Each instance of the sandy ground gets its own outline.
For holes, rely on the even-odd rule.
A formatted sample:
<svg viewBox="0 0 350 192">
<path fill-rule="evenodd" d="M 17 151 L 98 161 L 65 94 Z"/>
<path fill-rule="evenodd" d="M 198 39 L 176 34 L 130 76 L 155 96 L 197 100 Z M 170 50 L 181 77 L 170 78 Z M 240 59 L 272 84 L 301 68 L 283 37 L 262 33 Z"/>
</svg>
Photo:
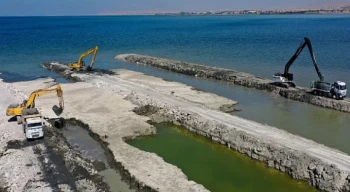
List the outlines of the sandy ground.
<svg viewBox="0 0 350 192">
<path fill-rule="evenodd" d="M 89 125 L 92 131 L 104 137 L 114 155 L 117 162 L 121 164 L 139 184 L 139 188 L 145 185 L 157 191 L 207 191 L 204 187 L 188 180 L 181 170 L 174 166 L 167 163 L 155 154 L 142 151 L 123 142 L 123 138 L 130 138 L 155 133 L 155 129 L 145 122 L 150 118 L 136 115 L 132 110 L 137 106 L 150 105 L 166 109 L 168 114 L 173 116 L 177 120 L 186 119 L 194 124 L 202 123 L 208 133 L 220 131 L 218 136 L 234 138 L 237 130 L 259 139 L 253 140 L 258 144 L 262 142 L 268 144 L 268 148 L 275 146 L 295 152 L 296 156 L 303 154 L 316 159 L 323 163 L 342 170 L 339 187 L 344 185 L 345 179 L 350 169 L 350 156 L 339 151 L 278 129 L 234 116 L 221 112 L 217 109 L 222 105 L 237 103 L 212 94 L 200 93 L 178 83 L 168 82 L 158 78 L 150 77 L 137 73 L 124 70 L 116 70 L 118 75 L 72 74 L 85 82 L 62 85 L 65 101 L 65 110 L 62 115 L 66 118 L 76 117 Z M 57 98 L 52 95 L 46 95 L 37 100 L 37 104 L 45 106 L 57 102 Z M 27 93 L 31 92 L 30 88 L 32 82 L 14 83 L 13 86 Z M 55 116 L 50 108 L 42 108 L 43 115 Z M 322 168 L 321 173 L 326 176 L 326 169 Z M 41 86 L 47 86 L 44 82 Z M 200 98 L 202 94 L 204 99 Z M 165 86 L 169 83 L 169 87 Z"/>
<path fill-rule="evenodd" d="M 154 134 L 156 130 L 146 122 L 149 118 L 136 115 L 132 110 L 136 107 L 135 105 L 112 92 L 95 87 L 87 83 L 76 83 L 72 84 L 61 84 L 64 93 L 65 109 L 61 116 L 67 118 L 77 118 L 85 123 L 89 124 L 91 130 L 102 136 L 107 136 L 105 141 L 109 143 L 109 147 L 113 153 L 117 162 L 119 162 L 130 172 L 131 176 L 136 178 L 141 183 L 145 183 L 153 189 L 159 191 L 207 191 L 203 186 L 187 179 L 180 169 L 163 161 L 163 159 L 152 153 L 144 152 L 125 143 L 122 138 L 131 138 L 143 135 Z M 53 95 L 45 95 L 36 100 L 36 104 L 45 106 L 50 104 L 57 103 L 57 98 Z M 32 82 L 14 83 L 15 87 L 22 90 L 26 93 L 32 92 L 28 88 Z M 42 113 L 46 116 L 56 116 L 50 108 L 42 108 Z M 38 85 L 40 89 L 40 83 L 34 82 L 37 86 Z M 42 82 L 42 87 L 46 84 Z"/>
<path fill-rule="evenodd" d="M 23 99 L 20 93 L 16 94 L 16 92 L 11 90 L 11 85 L 1 82 L 0 83 L 0 91 L 1 95 L 0 102 L 0 130 L 1 134 L 0 141 L 0 187 L 6 187 L 10 191 L 51 191 L 51 187 L 46 183 L 42 181 L 42 174 L 39 161 L 33 150 L 33 146 L 25 146 L 19 147 L 13 144 L 11 146 L 11 141 L 22 141 L 26 140 L 22 126 L 17 124 L 16 120 L 12 122 L 9 122 L 10 117 L 6 116 L 6 109 L 10 103 L 20 103 Z M 36 146 L 45 149 L 45 148 L 42 144 Z"/>
<path fill-rule="evenodd" d="M 238 103 L 238 102 L 223 97 L 219 97 L 212 93 L 206 92 L 200 91 L 202 90 L 197 90 L 189 86 L 182 84 L 182 83 L 166 81 L 156 77 L 146 75 L 142 73 L 133 71 L 120 69 L 121 70 L 112 70 L 117 73 L 119 78 L 147 87 L 151 87 L 164 95 L 171 95 L 182 99 L 183 100 L 188 101 L 192 103 L 208 107 L 212 109 L 219 109 L 223 104 L 230 105 L 234 105 Z"/>
</svg>

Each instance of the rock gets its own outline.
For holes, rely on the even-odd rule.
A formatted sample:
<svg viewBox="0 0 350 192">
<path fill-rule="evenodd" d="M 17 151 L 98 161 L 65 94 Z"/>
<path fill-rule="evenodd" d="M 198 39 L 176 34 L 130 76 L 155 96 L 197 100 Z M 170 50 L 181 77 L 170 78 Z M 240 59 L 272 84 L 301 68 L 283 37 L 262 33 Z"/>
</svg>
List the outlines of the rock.
<svg viewBox="0 0 350 192">
<path fill-rule="evenodd" d="M 285 172 L 285 170 L 286 170 L 284 166 L 280 166 L 280 171 Z"/>
<path fill-rule="evenodd" d="M 260 154 L 258 153 L 262 152 L 262 148 L 260 147 L 255 147 L 253 151 L 255 152 L 253 153 Z"/>
<path fill-rule="evenodd" d="M 325 172 L 322 173 L 322 178 L 328 181 L 329 180 L 333 179 L 334 178 L 330 175 L 329 175 Z"/>
<path fill-rule="evenodd" d="M 274 161 L 273 160 L 269 160 L 268 163 L 268 167 L 274 167 Z"/>
<path fill-rule="evenodd" d="M 277 163 L 276 162 L 275 167 L 278 171 L 280 169 L 280 165 Z"/>
<path fill-rule="evenodd" d="M 292 165 L 291 161 L 287 160 L 286 165 L 286 167 L 290 168 Z"/>
<path fill-rule="evenodd" d="M 314 170 L 316 167 L 317 166 L 313 163 L 311 163 L 308 167 L 309 170 Z"/>
<path fill-rule="evenodd" d="M 347 180 L 350 181 L 350 173 L 347 177 Z"/>
<path fill-rule="evenodd" d="M 236 109 L 234 106 L 236 105 L 234 104 L 224 104 L 226 105 L 222 105 L 219 109 L 221 111 L 225 113 L 228 113 L 241 111 L 240 109 Z"/>
<path fill-rule="evenodd" d="M 321 165 L 317 165 L 316 169 L 316 173 L 317 175 L 321 175 L 323 171 L 323 167 Z"/>
</svg>

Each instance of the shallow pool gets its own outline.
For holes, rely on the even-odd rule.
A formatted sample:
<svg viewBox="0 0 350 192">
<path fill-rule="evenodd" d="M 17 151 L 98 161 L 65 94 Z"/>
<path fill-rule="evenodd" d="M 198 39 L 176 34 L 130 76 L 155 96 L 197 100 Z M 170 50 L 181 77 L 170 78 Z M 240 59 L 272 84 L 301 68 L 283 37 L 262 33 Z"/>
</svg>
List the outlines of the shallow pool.
<svg viewBox="0 0 350 192">
<path fill-rule="evenodd" d="M 129 144 L 145 151 L 153 152 L 164 158 L 165 161 L 178 167 L 187 175 L 189 179 L 194 181 L 203 185 L 212 192 L 231 192 L 235 191 L 244 192 L 265 191 L 274 192 L 295 192 L 318 191 L 306 183 L 292 179 L 288 175 L 267 167 L 264 163 L 255 161 L 244 155 L 229 149 L 225 146 L 213 142 L 201 136 L 195 134 L 182 127 L 169 124 L 156 124 L 157 130 L 157 135 L 144 137 L 129 141 Z"/>
</svg>

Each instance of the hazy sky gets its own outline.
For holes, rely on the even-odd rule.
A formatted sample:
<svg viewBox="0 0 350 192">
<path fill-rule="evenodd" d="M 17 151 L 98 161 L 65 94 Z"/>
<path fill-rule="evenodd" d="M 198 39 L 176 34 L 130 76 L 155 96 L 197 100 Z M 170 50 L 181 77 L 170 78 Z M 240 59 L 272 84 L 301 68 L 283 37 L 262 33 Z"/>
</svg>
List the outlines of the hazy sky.
<svg viewBox="0 0 350 192">
<path fill-rule="evenodd" d="M 87 15 L 103 13 L 139 12 L 162 11 L 198 11 L 221 10 L 257 9 L 276 8 L 285 8 L 296 7 L 321 2 L 327 2 L 327 0 L 0 0 L 0 16 L 19 15 L 30 15 L 28 16 L 37 15 Z"/>
</svg>

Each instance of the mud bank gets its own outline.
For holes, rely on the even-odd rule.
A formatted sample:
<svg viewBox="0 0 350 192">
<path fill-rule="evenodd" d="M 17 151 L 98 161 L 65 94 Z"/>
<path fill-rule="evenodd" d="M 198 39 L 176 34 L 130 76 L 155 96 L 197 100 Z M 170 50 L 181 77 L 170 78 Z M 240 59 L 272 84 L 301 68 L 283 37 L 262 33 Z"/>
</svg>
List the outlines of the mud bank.
<svg viewBox="0 0 350 192">
<path fill-rule="evenodd" d="M 309 93 L 309 89 L 303 87 L 291 88 L 287 89 L 275 86 L 271 80 L 260 77 L 255 76 L 251 74 L 236 71 L 227 69 L 207 66 L 173 60 L 134 54 L 123 54 L 115 56 L 115 58 L 123 61 L 132 63 L 149 65 L 153 67 L 167 70 L 192 76 L 199 77 L 207 78 L 231 82 L 235 84 L 243 86 L 260 90 L 264 90 L 281 96 L 289 99 L 307 103 L 322 107 L 340 111 L 345 112 L 350 112 L 350 102 L 348 99 L 342 100 L 336 100 L 324 97 L 318 96 L 313 95 Z"/>
</svg>

